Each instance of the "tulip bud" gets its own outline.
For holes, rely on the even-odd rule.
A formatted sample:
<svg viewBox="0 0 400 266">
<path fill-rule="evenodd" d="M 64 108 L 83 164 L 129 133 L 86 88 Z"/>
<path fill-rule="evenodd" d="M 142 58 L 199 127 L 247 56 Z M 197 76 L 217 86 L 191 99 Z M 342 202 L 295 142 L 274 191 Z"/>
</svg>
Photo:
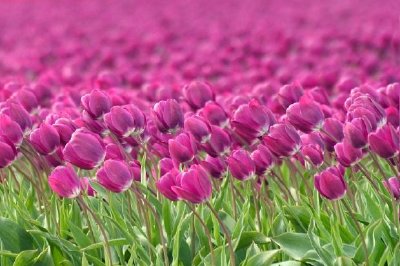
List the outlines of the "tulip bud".
<svg viewBox="0 0 400 266">
<path fill-rule="evenodd" d="M 400 199 L 400 177 L 390 177 L 389 179 L 384 181 L 384 185 L 397 201 L 398 200 Z"/>
<path fill-rule="evenodd" d="M 12 98 L 14 99 L 24 107 L 27 112 L 32 113 L 34 110 L 38 108 L 39 104 L 37 99 L 33 91 L 27 88 L 23 88 L 14 93 Z"/>
<path fill-rule="evenodd" d="M 56 129 L 52 126 L 46 123 L 42 123 L 39 127 L 32 132 L 30 136 L 30 141 L 37 152 L 43 155 L 48 155 L 54 152 L 56 148 L 60 145 L 60 137 Z"/>
<path fill-rule="evenodd" d="M 180 173 L 175 169 L 171 169 L 170 171 L 166 173 L 156 182 L 156 186 L 159 192 L 165 196 L 167 198 L 173 201 L 177 201 L 178 199 L 178 195 L 171 188 L 178 185 L 177 181 L 177 177 Z"/>
<path fill-rule="evenodd" d="M 233 152 L 231 156 L 227 159 L 228 168 L 232 175 L 232 176 L 241 181 L 246 180 L 250 178 L 254 175 L 256 169 L 253 161 L 247 151 L 241 149 Z"/>
<path fill-rule="evenodd" d="M 310 133 L 315 130 L 322 128 L 322 124 L 324 119 L 324 115 L 319 105 L 312 100 L 308 98 L 303 96 L 300 101 L 289 106 L 286 112 L 288 120 L 291 124 L 299 130 L 305 133 Z"/>
<path fill-rule="evenodd" d="M 301 149 L 301 154 L 305 157 L 309 159 L 313 165 L 318 167 L 319 166 L 323 163 L 324 159 L 323 151 L 320 146 L 313 144 L 309 144 L 307 145 L 303 145 Z"/>
<path fill-rule="evenodd" d="M 372 131 L 372 127 L 367 119 L 360 118 L 356 118 L 351 121 L 352 122 L 347 122 L 344 127 L 343 132 L 344 130 L 344 137 L 351 143 L 353 147 L 358 148 L 364 148 L 368 143 L 368 134 Z"/>
<path fill-rule="evenodd" d="M 57 166 L 52 172 L 48 179 L 49 186 L 53 191 L 61 197 L 68 198 L 75 198 L 80 194 L 81 190 L 81 186 L 79 178 L 72 167 L 68 166 Z"/>
<path fill-rule="evenodd" d="M 215 95 L 214 94 L 212 87 L 208 84 L 204 82 L 197 81 L 193 81 L 184 87 L 183 90 L 184 96 L 189 105 L 194 109 L 199 109 L 203 107 L 206 103 L 206 102 L 214 100 Z"/>
<path fill-rule="evenodd" d="M 161 176 L 165 175 L 165 174 L 173 169 L 174 169 L 174 165 L 172 159 L 168 158 L 164 158 L 159 161 L 160 175 Z"/>
<path fill-rule="evenodd" d="M 206 171 L 199 165 L 192 165 L 188 171 L 180 174 L 176 177 L 176 185 L 171 188 L 172 190 L 178 197 L 180 199 L 186 200 L 192 203 L 201 203 L 207 200 L 211 196 L 212 190 L 212 185 Z"/>
<path fill-rule="evenodd" d="M 81 189 L 82 191 L 86 192 L 87 195 L 92 197 L 95 196 L 96 191 L 94 189 L 91 185 L 89 180 L 90 180 L 89 178 L 85 177 L 80 179 Z"/>
<path fill-rule="evenodd" d="M 97 120 L 91 117 L 91 115 L 85 110 L 84 110 L 81 117 L 83 124 L 82 126 L 84 126 L 91 131 L 95 133 L 99 134 L 103 133 L 106 129 L 105 123 L 101 120 Z"/>
<path fill-rule="evenodd" d="M 120 146 L 114 143 L 110 143 L 106 145 L 106 151 L 105 160 L 111 159 L 118 160 L 124 160 L 125 158 L 124 154 L 123 153 L 121 150 Z"/>
<path fill-rule="evenodd" d="M 155 104 L 153 108 L 153 113 L 154 121 L 157 127 L 160 131 L 164 133 L 169 132 L 175 132 L 183 126 L 183 122 L 184 118 L 182 110 L 179 104 L 176 100 L 170 99 L 165 101 L 161 101 Z"/>
<path fill-rule="evenodd" d="M 301 146 L 301 140 L 299 135 L 293 126 L 285 124 L 274 124 L 270 129 L 269 135 L 265 136 L 263 140 L 264 143 L 267 147 L 275 156 L 280 157 L 285 157 L 290 156 L 296 154 L 300 150 Z"/>
<path fill-rule="evenodd" d="M 321 134 L 322 137 L 325 143 L 326 149 L 331 152 L 335 149 L 334 148 L 335 144 L 343 140 L 344 136 L 343 131 L 343 124 L 338 120 L 334 118 L 328 118 L 324 120 L 323 128 Z"/>
<path fill-rule="evenodd" d="M 279 103 L 286 109 L 292 104 L 296 102 L 300 99 L 303 94 L 303 89 L 300 87 L 291 83 L 280 88 L 278 94 L 277 93 Z"/>
<path fill-rule="evenodd" d="M 210 122 L 210 124 L 223 128 L 227 126 L 229 122 L 229 119 L 227 114 L 223 108 L 221 106 L 214 102 L 208 102 L 200 112 L 200 115 Z"/>
<path fill-rule="evenodd" d="M 125 106 L 116 106 L 112 107 L 110 112 L 104 115 L 104 119 L 105 123 L 110 130 L 112 132 L 119 137 L 127 137 L 133 135 L 138 135 L 143 133 L 145 126 L 146 120 L 144 115 L 138 108 L 133 105 L 127 105 Z"/>
<path fill-rule="evenodd" d="M 110 97 L 105 93 L 97 89 L 95 89 L 90 92 L 90 93 L 83 96 L 82 95 L 81 102 L 84 109 L 93 119 L 97 119 L 102 117 L 105 113 L 109 112 L 112 105 L 111 102 Z"/>
<path fill-rule="evenodd" d="M 353 165 L 359 161 L 362 157 L 363 154 L 361 149 L 353 147 L 346 138 L 341 143 L 337 143 L 334 147 L 334 148 L 338 162 L 345 167 L 349 167 Z"/>
<path fill-rule="evenodd" d="M 267 170 L 273 166 L 273 156 L 266 146 L 260 144 L 255 151 L 252 152 L 251 157 L 254 162 L 256 170 L 256 174 L 259 175 L 264 175 Z"/>
<path fill-rule="evenodd" d="M 391 124 L 388 124 L 378 129 L 376 132 L 374 132 L 369 134 L 368 140 L 371 150 L 380 156 L 387 159 L 396 156 L 399 152 L 399 135 Z"/>
<path fill-rule="evenodd" d="M 3 114 L 7 115 L 20 126 L 21 130 L 25 133 L 26 131 L 32 127 L 32 121 L 30 116 L 28 112 L 19 104 L 11 101 L 7 101 L 1 110 L 0 113 Z"/>
<path fill-rule="evenodd" d="M 267 107 L 263 106 L 255 100 L 253 100 L 248 104 L 241 105 L 234 114 L 231 122 L 237 134 L 249 142 L 254 139 L 262 136 L 268 133 L 270 126 L 275 123 L 275 119 L 273 114 Z"/>
<path fill-rule="evenodd" d="M 226 168 L 226 163 L 219 157 L 215 157 L 215 158 L 208 155 L 207 155 L 204 161 L 201 162 L 201 166 L 208 172 L 211 177 L 216 178 L 216 179 L 221 178 L 222 174 L 225 172 Z"/>
<path fill-rule="evenodd" d="M 0 136 L 2 136 L 6 138 L 15 145 L 18 146 L 22 143 L 23 137 L 23 133 L 19 125 L 19 124 L 14 121 L 8 116 L 4 114 L 0 114 Z"/>
<path fill-rule="evenodd" d="M 103 187 L 115 193 L 121 193 L 127 190 L 131 185 L 133 181 L 133 177 L 128 165 L 124 161 L 114 160 L 111 159 L 104 162 L 103 166 L 98 170 L 96 174 L 97 180 Z"/>
<path fill-rule="evenodd" d="M 194 157 L 197 151 L 196 145 L 194 141 L 190 135 L 186 133 L 181 133 L 174 139 L 170 139 L 168 142 L 169 152 L 173 160 L 178 163 L 183 163 L 191 161 Z"/>
<path fill-rule="evenodd" d="M 206 142 L 210 139 L 211 135 L 211 127 L 207 121 L 206 121 L 201 117 L 195 115 L 189 117 L 185 119 L 184 126 L 185 130 L 191 133 L 196 140 L 201 143 L 205 143 Z"/>
<path fill-rule="evenodd" d="M 70 141 L 66 145 L 63 151 L 64 157 L 65 160 L 78 167 L 89 170 L 95 168 L 101 164 L 105 157 L 105 146 L 103 142 L 99 136 L 85 129 L 79 129 L 73 133 Z"/>
<path fill-rule="evenodd" d="M 0 136 L 0 169 L 8 166 L 16 159 L 17 153 L 16 149 L 13 143 L 6 138 L 2 136 Z"/>
<path fill-rule="evenodd" d="M 330 167 L 315 176 L 314 183 L 315 187 L 321 195 L 330 200 L 336 200 L 341 199 L 345 195 L 347 188 L 346 184 L 343 177 L 344 173 L 344 169 L 339 166 L 337 167 Z"/>
<path fill-rule="evenodd" d="M 373 129 L 382 127 L 386 122 L 386 114 L 384 110 L 381 105 L 374 100 L 368 95 L 361 95 L 354 98 L 348 109 L 348 120 L 350 121 L 355 118 L 360 117 L 364 117 L 362 118 L 368 119 Z"/>
<path fill-rule="evenodd" d="M 400 114 L 398 108 L 391 106 L 385 109 L 385 110 L 387 118 L 388 123 L 392 124 L 395 128 L 399 127 L 400 123 Z"/>
<path fill-rule="evenodd" d="M 203 143 L 202 147 L 210 156 L 214 157 L 223 156 L 229 153 L 231 144 L 231 138 L 229 134 L 224 130 L 216 126 L 212 126 L 211 129 L 211 136 L 209 140 L 204 144 Z"/>
<path fill-rule="evenodd" d="M 67 118 L 61 118 L 57 119 L 53 125 L 53 126 L 57 131 L 59 135 L 61 143 L 64 145 L 69 142 L 73 134 L 77 128 L 77 125 L 71 120 Z"/>
<path fill-rule="evenodd" d="M 135 160 L 134 160 L 130 162 L 129 165 L 132 176 L 134 180 L 135 181 L 140 182 L 141 180 L 141 166 L 139 161 Z"/>
</svg>

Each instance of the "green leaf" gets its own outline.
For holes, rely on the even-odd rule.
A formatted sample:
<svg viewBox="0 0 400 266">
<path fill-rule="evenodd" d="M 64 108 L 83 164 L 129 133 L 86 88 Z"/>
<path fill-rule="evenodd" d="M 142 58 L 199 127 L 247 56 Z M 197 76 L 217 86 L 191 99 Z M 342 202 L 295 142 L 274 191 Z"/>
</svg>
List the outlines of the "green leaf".
<svg viewBox="0 0 400 266">
<path fill-rule="evenodd" d="M 336 260 L 335 260 L 333 265 L 336 266 L 354 266 L 356 265 L 354 261 L 351 259 L 347 257 L 342 257 L 344 256 L 336 258 Z"/>
<path fill-rule="evenodd" d="M 303 259 L 307 253 L 308 252 L 314 250 L 308 237 L 307 234 L 301 233 L 295 233 L 287 232 L 289 233 L 284 233 L 276 237 L 271 238 L 273 242 L 274 242 L 280 246 L 284 252 L 294 259 L 299 260 Z"/>
<path fill-rule="evenodd" d="M 250 258 L 245 265 L 247 266 L 260 265 L 270 265 L 272 262 L 274 258 L 280 251 L 281 250 L 272 250 L 268 251 L 265 251 L 255 255 Z"/>
<path fill-rule="evenodd" d="M 271 266 L 300 266 L 303 264 L 300 262 L 291 260 L 289 261 L 285 261 L 271 264 Z"/>
<path fill-rule="evenodd" d="M 14 262 L 13 266 L 20 266 L 33 265 L 35 260 L 35 257 L 39 255 L 39 251 L 37 250 L 26 250 L 19 253 Z"/>
<path fill-rule="evenodd" d="M 0 218 L 0 239 L 3 244 L 3 249 L 16 253 L 25 250 L 34 250 L 33 240 L 32 236 L 23 228 L 16 223 L 6 218 Z"/>
<path fill-rule="evenodd" d="M 266 244 L 271 242 L 271 239 L 263 234 L 259 232 L 255 231 L 248 231 L 242 233 L 235 249 L 236 250 L 238 250 L 249 247 L 252 243 L 259 244 Z"/>
</svg>

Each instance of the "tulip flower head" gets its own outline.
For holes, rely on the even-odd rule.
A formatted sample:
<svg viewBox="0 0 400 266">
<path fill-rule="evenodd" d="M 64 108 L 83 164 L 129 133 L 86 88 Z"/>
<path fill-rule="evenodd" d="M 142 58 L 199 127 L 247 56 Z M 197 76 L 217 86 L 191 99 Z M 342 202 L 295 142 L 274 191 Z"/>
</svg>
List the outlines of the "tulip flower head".
<svg viewBox="0 0 400 266">
<path fill-rule="evenodd" d="M 57 166 L 52 172 L 48 179 L 49 186 L 55 193 L 61 197 L 68 198 L 74 198 L 78 196 L 81 192 L 81 183 L 79 178 L 71 166 Z"/>
<path fill-rule="evenodd" d="M 330 200 L 336 200 L 340 199 L 345 195 L 347 188 L 343 175 L 344 175 L 344 169 L 339 166 L 337 167 L 330 167 L 318 174 L 314 178 L 314 183 L 315 187 L 322 196 Z"/>
</svg>

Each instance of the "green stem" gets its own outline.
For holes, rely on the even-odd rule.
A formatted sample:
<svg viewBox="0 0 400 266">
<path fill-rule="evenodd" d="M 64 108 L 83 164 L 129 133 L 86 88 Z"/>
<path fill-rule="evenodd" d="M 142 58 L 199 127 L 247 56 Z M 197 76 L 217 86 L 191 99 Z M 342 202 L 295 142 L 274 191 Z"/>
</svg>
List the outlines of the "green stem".
<svg viewBox="0 0 400 266">
<path fill-rule="evenodd" d="M 353 212 L 352 212 L 351 208 L 345 200 L 344 199 L 341 201 L 350 215 L 351 218 L 359 234 L 361 239 L 361 243 L 363 247 L 365 255 L 366 260 L 365 261 L 367 266 L 368 266 L 368 262 L 369 254 L 366 244 L 365 237 L 361 227 L 359 223 L 356 219 Z"/>
<path fill-rule="evenodd" d="M 104 248 L 106 256 L 105 257 L 106 265 L 112 266 L 112 256 L 111 249 L 110 247 L 108 238 L 104 227 L 102 223 L 95 213 L 90 209 L 80 195 L 77 199 L 79 204 L 90 213 L 94 220 L 97 224 L 104 239 Z"/>
<path fill-rule="evenodd" d="M 217 212 L 209 202 L 206 202 L 206 204 L 209 208 L 217 220 L 221 227 L 226 237 L 230 254 L 230 264 L 231 266 L 235 266 L 236 265 L 235 260 L 235 255 L 232 243 L 230 234 L 227 229 L 225 225 L 220 218 Z"/>
</svg>

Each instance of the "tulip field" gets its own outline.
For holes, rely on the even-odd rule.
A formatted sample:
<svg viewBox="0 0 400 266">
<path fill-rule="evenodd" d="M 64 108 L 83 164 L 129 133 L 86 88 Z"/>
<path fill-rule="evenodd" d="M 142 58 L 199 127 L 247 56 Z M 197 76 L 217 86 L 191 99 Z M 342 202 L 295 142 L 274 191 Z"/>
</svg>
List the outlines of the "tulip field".
<svg viewBox="0 0 400 266">
<path fill-rule="evenodd" d="M 218 1 L 154 0 L 2 0 L 0 4 L 0 266 L 112 266 L 116 265 L 227 266 L 353 266 L 400 266 L 400 0 L 354 0 L 333 1 L 289 0 L 222 0 Z"/>
</svg>

